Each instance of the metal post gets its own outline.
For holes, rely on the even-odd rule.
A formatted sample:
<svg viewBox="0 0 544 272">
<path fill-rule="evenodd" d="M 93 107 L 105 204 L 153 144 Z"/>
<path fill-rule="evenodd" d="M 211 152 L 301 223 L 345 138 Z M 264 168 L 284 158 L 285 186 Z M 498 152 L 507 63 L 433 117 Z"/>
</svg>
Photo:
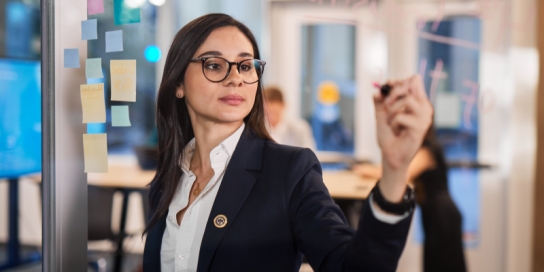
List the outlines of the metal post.
<svg viewBox="0 0 544 272">
<path fill-rule="evenodd" d="M 41 0 L 41 78 L 42 112 L 42 210 L 42 271 L 59 271 L 60 256 L 57 251 L 56 219 L 55 191 L 55 99 L 55 61 L 54 0 Z"/>
<path fill-rule="evenodd" d="M 86 84 L 84 69 L 64 69 L 63 60 L 64 49 L 69 48 L 79 49 L 80 63 L 87 57 L 87 42 L 80 39 L 81 21 L 87 19 L 86 0 L 41 0 L 41 25 L 42 67 L 41 71 L 42 89 L 42 148 L 43 216 L 42 223 L 43 271 L 87 271 L 87 181 L 83 165 L 83 135 L 86 127 L 82 122 L 81 100 L 79 90 L 81 84 Z"/>
</svg>

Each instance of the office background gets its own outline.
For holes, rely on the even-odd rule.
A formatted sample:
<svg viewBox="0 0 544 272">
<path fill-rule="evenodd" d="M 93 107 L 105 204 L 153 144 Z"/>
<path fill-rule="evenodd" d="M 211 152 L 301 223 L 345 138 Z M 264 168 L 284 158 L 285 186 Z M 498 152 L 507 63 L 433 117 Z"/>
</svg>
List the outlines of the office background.
<svg viewBox="0 0 544 272">
<path fill-rule="evenodd" d="M 130 118 L 133 126 L 125 128 L 111 126 L 111 113 L 107 111 L 107 123 L 89 124 L 75 131 L 66 126 L 64 132 L 76 138 L 84 131 L 91 133 L 107 132 L 110 160 L 136 165 L 135 147 L 148 144 L 154 129 L 154 99 L 162 73 L 163 62 L 174 35 L 184 24 L 201 15 L 212 12 L 226 12 L 249 26 L 255 35 L 267 65 L 263 82 L 280 86 L 285 92 L 287 116 L 303 118 L 311 125 L 318 151 L 339 152 L 356 159 L 380 163 L 380 156 L 375 137 L 375 126 L 371 98 L 373 82 L 420 73 L 435 107 L 435 124 L 439 138 L 453 167 L 449 173 L 451 194 L 462 212 L 466 255 L 470 271 L 538 271 L 543 244 L 537 228 L 542 220 L 542 210 L 536 209 L 541 179 L 537 157 L 537 112 L 539 71 L 539 13 L 543 6 L 535 0 L 427 1 L 289 1 L 217 0 L 193 1 L 185 0 L 135 1 L 141 8 L 141 23 L 116 26 L 113 19 L 113 0 L 104 0 L 105 13 L 87 17 L 98 19 L 98 33 L 114 29 L 123 29 L 125 50 L 118 53 L 105 53 L 103 40 L 83 42 L 76 38 L 58 43 L 59 48 L 70 43 L 80 46 L 81 64 L 87 58 L 102 58 L 104 75 L 109 75 L 109 59 L 131 58 L 137 60 L 137 102 L 131 105 Z M 39 167 L 26 164 L 8 165 L 14 146 L 20 144 L 23 156 L 36 163 L 41 156 L 36 142 L 39 138 L 40 60 L 40 1 L 7 0 L 0 3 L 0 63 L 0 128 L 0 156 L 2 177 L 7 178 L 39 171 Z M 40 249 L 42 241 L 40 186 L 31 178 L 21 178 L 19 185 L 20 198 L 19 231 L 21 244 Z M 142 196 L 134 192 L 130 197 L 126 232 L 136 234 L 126 240 L 126 251 L 136 256 L 142 252 L 143 243 L 138 234 L 144 227 Z M 405 252 L 399 265 L 399 271 L 421 271 L 421 227 L 416 215 Z M 63 23 L 76 22 L 75 27 L 59 26 L 60 39 L 79 35 L 77 22 L 87 19 L 84 0 L 68 4 L 59 2 L 56 16 L 65 16 Z M 0 183 L 0 216 L 8 217 L 8 184 Z M 339 100 L 333 103 L 321 100 L 320 92 L 330 90 L 339 94 Z M 8 239 L 8 220 L 0 221 L 0 245 Z M 66 97 L 65 114 L 76 110 L 77 97 Z M 118 193 L 114 198 L 114 214 L 121 212 L 122 195 Z M 80 70 L 58 75 L 57 81 L 64 82 Z M 113 245 L 94 243 L 93 249 L 106 250 Z M 20 120 L 9 119 L 17 111 L 24 112 Z M 85 18 L 70 18 L 71 10 L 76 11 Z M 68 86 L 73 83 L 58 84 L 61 93 Z M 160 56 L 150 54 L 149 48 L 158 49 Z M 17 125 L 28 130 L 13 134 Z M 340 165 L 324 165 L 332 170 L 346 166 Z M 118 216 L 112 215 L 114 231 L 117 224 Z M 109 82 L 89 79 L 88 83 Z M 118 103 L 107 101 L 107 108 Z M 84 74 L 79 74 L 80 81 L 85 82 Z"/>
</svg>

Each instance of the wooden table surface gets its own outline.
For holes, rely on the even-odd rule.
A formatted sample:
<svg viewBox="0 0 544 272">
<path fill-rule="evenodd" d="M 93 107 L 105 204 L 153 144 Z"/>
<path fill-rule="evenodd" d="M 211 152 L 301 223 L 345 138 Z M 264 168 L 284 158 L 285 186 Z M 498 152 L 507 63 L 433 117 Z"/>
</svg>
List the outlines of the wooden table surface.
<svg viewBox="0 0 544 272">
<path fill-rule="evenodd" d="M 137 165 L 117 164 L 109 164 L 108 173 L 88 173 L 88 183 L 92 185 L 106 187 L 129 188 L 143 188 L 147 186 L 155 176 L 155 170 L 143 170 Z"/>
<path fill-rule="evenodd" d="M 346 170 L 339 171 L 323 171 L 323 180 L 325 184 L 328 189 L 330 194 L 333 198 L 356 199 L 366 199 L 377 182 L 377 180 L 373 179 L 363 178 L 357 175 L 350 171 Z"/>
<path fill-rule="evenodd" d="M 153 178 L 155 174 L 155 170 L 142 170 L 135 160 L 130 160 L 125 157 L 117 158 L 109 159 L 109 166 L 108 173 L 88 173 L 88 184 L 105 187 L 122 188 L 135 188 L 133 189 L 145 188 Z M 366 199 L 377 181 L 377 180 L 360 177 L 347 170 L 327 170 L 323 172 L 323 179 L 325 184 L 328 189 L 330 194 L 333 198 L 348 199 Z M 36 174 L 28 176 L 32 179 L 41 183 L 41 174 Z"/>
<path fill-rule="evenodd" d="M 114 164 L 110 163 L 108 173 L 88 173 L 88 183 L 92 185 L 107 187 L 128 188 L 144 188 L 153 178 L 155 174 L 154 170 L 141 170 L 138 165 L 130 164 Z M 352 199 L 366 199 L 377 180 L 362 178 L 345 169 L 339 171 L 323 171 L 323 179 L 325 184 L 333 198 Z"/>
</svg>

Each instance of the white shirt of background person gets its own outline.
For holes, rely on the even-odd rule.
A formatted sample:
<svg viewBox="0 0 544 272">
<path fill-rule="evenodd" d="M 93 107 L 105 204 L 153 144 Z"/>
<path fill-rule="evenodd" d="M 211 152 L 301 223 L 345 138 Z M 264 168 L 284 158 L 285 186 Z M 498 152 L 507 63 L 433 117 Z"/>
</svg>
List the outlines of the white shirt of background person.
<svg viewBox="0 0 544 272">
<path fill-rule="evenodd" d="M 264 89 L 265 105 L 265 111 L 268 121 L 267 125 L 271 136 L 274 140 L 280 144 L 309 148 L 316 152 L 316 146 L 310 125 L 305 120 L 293 116 L 285 117 L 285 104 L 282 91 L 277 87 L 273 86 L 269 86 Z"/>
<path fill-rule="evenodd" d="M 316 146 L 315 142 L 310 125 L 304 119 L 296 118 L 284 118 L 277 123 L 275 127 L 271 128 L 271 135 L 274 140 L 281 144 L 309 148 L 316 152 Z"/>
</svg>

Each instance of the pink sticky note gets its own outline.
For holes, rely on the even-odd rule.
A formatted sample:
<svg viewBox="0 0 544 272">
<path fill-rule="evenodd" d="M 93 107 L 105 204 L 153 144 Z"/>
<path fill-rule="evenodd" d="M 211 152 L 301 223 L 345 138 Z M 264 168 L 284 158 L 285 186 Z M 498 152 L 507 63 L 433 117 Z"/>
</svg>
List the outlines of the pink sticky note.
<svg viewBox="0 0 544 272">
<path fill-rule="evenodd" d="M 88 14 L 88 15 L 99 14 L 104 12 L 104 7 L 103 0 L 87 0 Z"/>
</svg>

